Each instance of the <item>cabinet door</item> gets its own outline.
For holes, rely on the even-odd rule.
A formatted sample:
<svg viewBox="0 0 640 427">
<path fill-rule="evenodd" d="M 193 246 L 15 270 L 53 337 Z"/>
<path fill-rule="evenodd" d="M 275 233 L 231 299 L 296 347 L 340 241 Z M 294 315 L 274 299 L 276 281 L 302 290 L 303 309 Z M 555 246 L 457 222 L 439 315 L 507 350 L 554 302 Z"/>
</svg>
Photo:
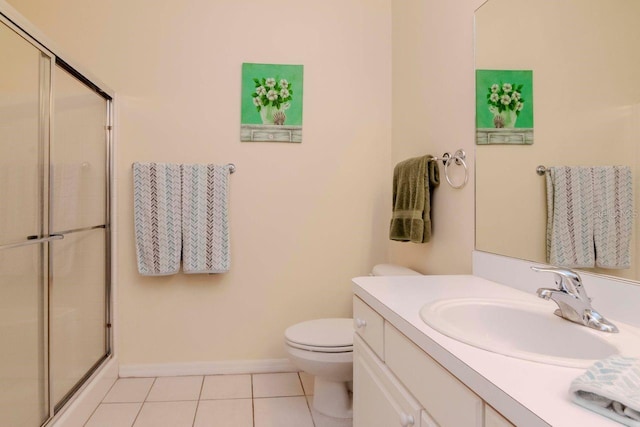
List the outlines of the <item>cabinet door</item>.
<svg viewBox="0 0 640 427">
<path fill-rule="evenodd" d="M 393 375 L 376 357 L 359 336 L 354 336 L 354 404 L 353 427 L 360 427 L 384 426 L 389 427 L 420 427 L 421 419 L 421 409 L 418 403 L 402 386 Z"/>
<path fill-rule="evenodd" d="M 387 366 L 412 393 L 435 421 L 442 427 L 483 427 L 483 401 L 467 387 L 389 323 L 385 323 L 384 338 L 384 353 Z"/>
<path fill-rule="evenodd" d="M 485 405 L 485 427 L 515 427 L 500 414 L 491 407 L 489 405 Z"/>
</svg>

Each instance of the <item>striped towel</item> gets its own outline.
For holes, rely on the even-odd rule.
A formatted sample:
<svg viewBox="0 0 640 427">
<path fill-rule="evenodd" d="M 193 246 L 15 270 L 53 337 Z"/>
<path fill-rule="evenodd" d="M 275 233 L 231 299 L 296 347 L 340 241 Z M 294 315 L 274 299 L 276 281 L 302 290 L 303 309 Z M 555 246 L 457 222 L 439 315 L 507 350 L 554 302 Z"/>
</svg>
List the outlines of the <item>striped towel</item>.
<svg viewBox="0 0 640 427">
<path fill-rule="evenodd" d="M 579 405 L 626 425 L 640 427 L 640 360 L 636 358 L 624 357 L 617 354 L 606 359 L 594 363 L 587 371 L 572 382 L 570 389 L 572 400 Z"/>
<path fill-rule="evenodd" d="M 593 267 L 595 262 L 595 254 L 593 234 L 593 190 L 591 168 L 579 166 L 575 167 L 550 167 L 546 175 L 547 193 L 547 262 L 554 265 L 569 267 Z"/>
<path fill-rule="evenodd" d="M 630 168 L 625 166 L 571 167 L 550 167 L 547 176 L 547 263 L 568 267 L 597 267 L 615 269 L 630 268 L 630 240 L 632 228 L 633 212 L 632 176 Z"/>
<path fill-rule="evenodd" d="M 596 255 L 596 266 L 601 268 L 616 269 L 630 268 L 631 263 L 630 246 L 633 218 L 633 197 L 631 168 L 623 166 L 614 166 L 610 167 L 593 167 L 594 181 L 594 206 L 596 214 L 594 228 L 594 239 Z"/>
<path fill-rule="evenodd" d="M 183 271 L 187 273 L 223 273 L 229 271 L 230 265 L 228 214 L 228 188 L 229 166 L 207 165 L 182 165 L 183 176 L 182 189 Z"/>
<path fill-rule="evenodd" d="M 180 165 L 174 164 L 146 163 L 134 163 L 133 168 L 134 196 L 134 217 L 136 248 L 139 274 L 151 276 L 168 275 L 177 273 L 180 267 L 181 247 L 181 176 Z"/>
</svg>

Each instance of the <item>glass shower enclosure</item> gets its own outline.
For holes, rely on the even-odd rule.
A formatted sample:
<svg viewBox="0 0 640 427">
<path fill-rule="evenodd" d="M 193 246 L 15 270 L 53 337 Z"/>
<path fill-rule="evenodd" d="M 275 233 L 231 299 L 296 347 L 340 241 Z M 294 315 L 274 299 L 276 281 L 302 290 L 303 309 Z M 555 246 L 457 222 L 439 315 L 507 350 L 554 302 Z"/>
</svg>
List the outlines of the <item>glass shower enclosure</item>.
<svg viewBox="0 0 640 427">
<path fill-rule="evenodd" d="M 4 15 L 0 15 L 0 51 L 4 58 L 0 71 L 0 426 L 36 427 L 47 424 L 111 353 L 110 288 L 110 149 L 112 113 L 112 97 L 31 37 Z"/>
</svg>

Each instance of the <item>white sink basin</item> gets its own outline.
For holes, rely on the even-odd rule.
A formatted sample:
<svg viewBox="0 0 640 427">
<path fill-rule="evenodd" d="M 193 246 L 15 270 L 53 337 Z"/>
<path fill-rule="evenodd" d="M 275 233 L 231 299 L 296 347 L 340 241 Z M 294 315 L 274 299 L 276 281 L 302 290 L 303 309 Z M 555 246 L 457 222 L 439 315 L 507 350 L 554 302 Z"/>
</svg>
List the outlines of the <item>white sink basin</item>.
<svg viewBox="0 0 640 427">
<path fill-rule="evenodd" d="M 420 315 L 424 322 L 446 336 L 476 347 L 493 352 L 522 359 L 569 367 L 588 367 L 596 360 L 615 354 L 622 354 L 628 356 L 640 356 L 640 333 L 636 328 L 611 320 L 619 329 L 620 333 L 609 333 L 597 331 L 568 321 L 552 314 L 556 306 L 543 301 L 531 300 L 484 298 L 453 298 L 430 303 L 421 308 Z"/>
</svg>

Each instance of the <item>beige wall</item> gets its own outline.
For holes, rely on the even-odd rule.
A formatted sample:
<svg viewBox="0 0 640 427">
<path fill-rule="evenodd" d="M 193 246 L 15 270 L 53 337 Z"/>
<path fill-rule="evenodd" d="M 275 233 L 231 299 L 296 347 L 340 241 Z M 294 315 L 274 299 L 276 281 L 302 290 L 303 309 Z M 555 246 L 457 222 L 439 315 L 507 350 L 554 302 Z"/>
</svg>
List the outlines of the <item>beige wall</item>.
<svg viewBox="0 0 640 427">
<path fill-rule="evenodd" d="M 408 265 L 424 273 L 433 274 L 471 273 L 471 253 L 474 243 L 474 100 L 473 13 L 482 0 L 447 1 L 429 0 L 393 1 L 393 146 L 392 159 L 394 164 L 406 158 L 428 154 L 440 156 L 445 152 L 453 152 L 460 148 L 466 151 L 470 177 L 468 184 L 463 189 L 455 190 L 447 184 L 440 163 L 441 185 L 435 192 L 433 200 L 433 235 L 429 244 L 390 242 L 389 255 L 392 262 Z M 451 177 L 455 185 L 461 181 L 461 168 L 451 168 Z"/>
<path fill-rule="evenodd" d="M 473 12 L 482 1 L 446 2 L 434 0 L 335 0 L 318 3 L 278 0 L 267 9 L 258 1 L 193 1 L 172 7 L 142 0 L 88 3 L 77 0 L 61 0 L 54 5 L 41 0 L 19 0 L 14 5 L 77 60 L 115 89 L 118 95 L 118 174 L 120 356 L 123 364 L 227 360 L 285 357 L 281 347 L 282 332 L 289 324 L 318 316 L 350 316 L 350 277 L 367 273 L 373 263 L 389 260 L 428 273 L 469 273 L 474 239 L 473 178 L 474 149 L 473 52 Z M 232 271 L 224 276 L 143 278 L 135 270 L 131 196 L 131 162 L 146 160 L 184 162 L 234 162 L 239 170 L 231 178 Z M 304 140 L 301 145 L 239 143 L 239 80 L 242 61 L 305 64 Z M 454 190 L 444 182 L 434 195 L 433 240 L 425 245 L 387 241 L 390 212 L 390 178 L 393 164 L 408 157 L 456 151 L 460 147 L 467 151 L 471 179 L 464 189 Z M 283 23 L 266 32 L 264 22 Z M 338 90 L 327 89 L 333 83 L 341 84 Z M 451 179 L 462 179 L 457 168 Z"/>
<path fill-rule="evenodd" d="M 386 261 L 387 203 L 390 198 L 391 148 L 391 0 L 331 0 L 320 2 L 289 0 L 259 1 L 199 0 L 172 2 L 116 0 L 107 2 L 22 0 L 12 2 L 15 7 L 80 63 L 110 85 L 117 92 L 118 265 L 120 359 L 123 364 L 240 360 L 286 357 L 282 347 L 282 332 L 288 325 L 314 317 L 351 315 L 350 277 L 368 274 L 373 263 Z M 232 268 L 229 274 L 210 276 L 141 277 L 136 270 L 132 215 L 131 164 L 136 161 L 236 163 L 237 171 L 231 178 L 231 221 Z M 240 75 L 242 62 L 305 64 L 304 128 L 302 144 L 239 143 Z"/>
</svg>

